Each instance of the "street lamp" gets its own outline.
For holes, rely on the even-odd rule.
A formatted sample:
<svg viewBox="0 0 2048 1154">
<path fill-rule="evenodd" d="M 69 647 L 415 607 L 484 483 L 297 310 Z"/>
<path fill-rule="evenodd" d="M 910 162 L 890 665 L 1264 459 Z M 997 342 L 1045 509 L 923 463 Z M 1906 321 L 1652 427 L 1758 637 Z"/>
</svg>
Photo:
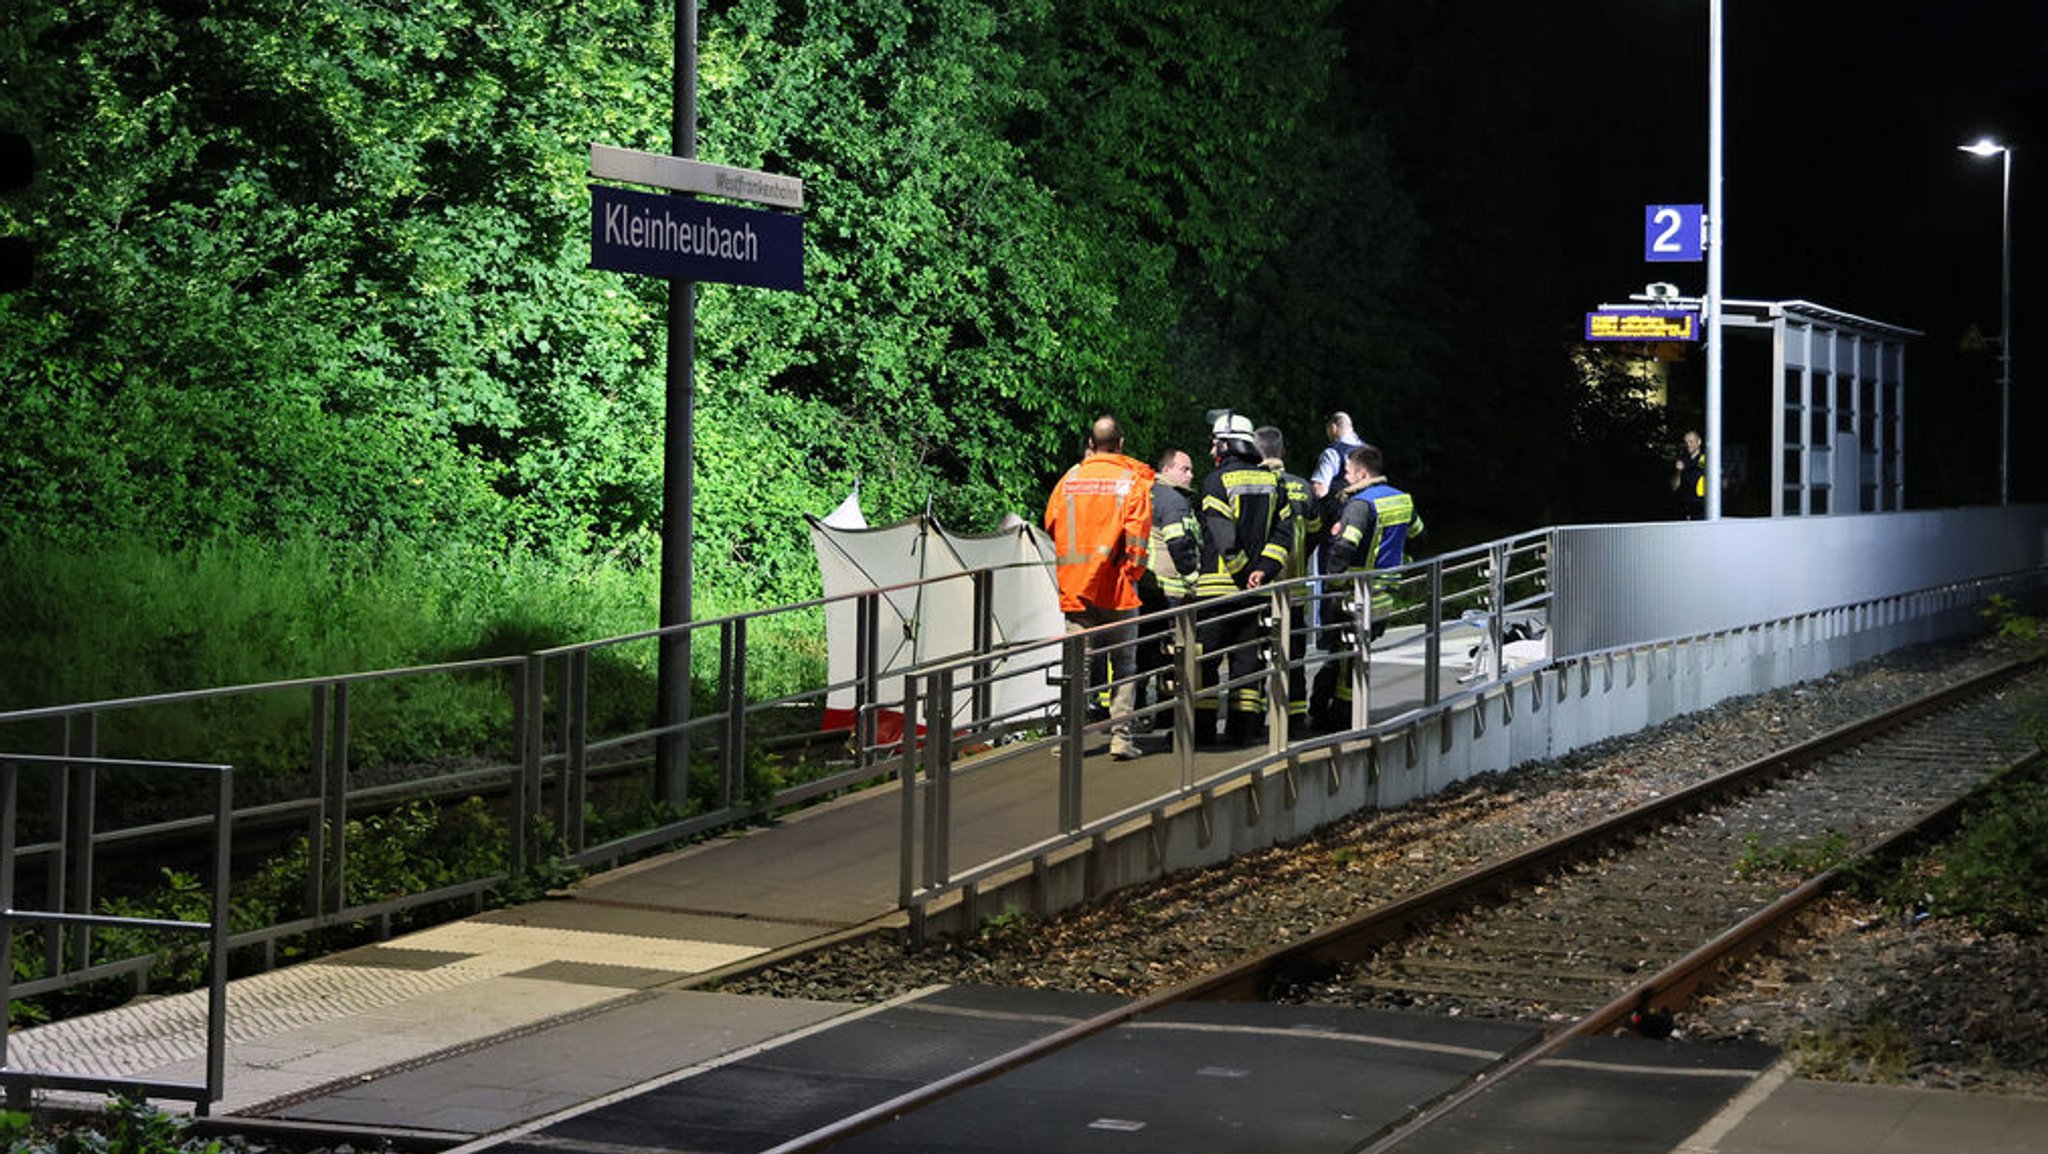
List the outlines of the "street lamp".
<svg viewBox="0 0 2048 1154">
<path fill-rule="evenodd" d="M 1999 486 L 2001 504 L 2009 504 L 2009 442 L 2011 363 L 2011 222 L 2010 203 L 2012 148 L 1986 137 L 1970 145 L 1959 146 L 1960 150 L 1985 158 L 1997 155 L 2002 157 L 2001 231 L 2001 313 L 1999 347 L 2001 401 Z"/>
<path fill-rule="evenodd" d="M 1723 279 L 1725 242 L 1723 212 L 1723 137 L 1724 133 L 1723 96 L 1724 51 L 1723 46 L 1723 0 L 1709 0 L 1709 168 L 1707 218 L 1707 280 L 1704 304 L 1706 327 L 1706 438 L 1708 450 L 1708 471 L 1705 516 L 1708 521 L 1720 520 L 1722 463 Z"/>
</svg>

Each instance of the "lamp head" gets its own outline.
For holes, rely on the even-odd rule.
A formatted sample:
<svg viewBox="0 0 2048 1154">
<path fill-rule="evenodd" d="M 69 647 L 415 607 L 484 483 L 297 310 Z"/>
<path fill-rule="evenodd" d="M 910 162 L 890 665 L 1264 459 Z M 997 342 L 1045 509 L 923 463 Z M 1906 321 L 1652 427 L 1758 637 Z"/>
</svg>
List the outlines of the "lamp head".
<svg viewBox="0 0 2048 1154">
<path fill-rule="evenodd" d="M 2007 146 L 1985 137 L 1972 144 L 1959 146 L 1959 150 L 1967 152 L 1980 157 L 1988 157 L 2007 152 Z"/>
</svg>

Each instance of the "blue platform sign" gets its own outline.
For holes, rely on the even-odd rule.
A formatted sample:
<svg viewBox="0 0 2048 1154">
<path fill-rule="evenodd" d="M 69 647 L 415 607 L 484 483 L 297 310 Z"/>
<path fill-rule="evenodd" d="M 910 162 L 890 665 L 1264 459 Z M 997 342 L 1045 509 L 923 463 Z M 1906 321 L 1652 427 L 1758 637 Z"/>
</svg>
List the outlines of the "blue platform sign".
<svg viewBox="0 0 2048 1154">
<path fill-rule="evenodd" d="M 592 184 L 591 267 L 689 281 L 738 284 L 793 291 L 803 291 L 802 218 L 793 215 Z"/>
<path fill-rule="evenodd" d="M 1650 262 L 1697 262 L 1703 259 L 1703 205 L 1648 205 L 1645 211 L 1645 261 Z"/>
</svg>

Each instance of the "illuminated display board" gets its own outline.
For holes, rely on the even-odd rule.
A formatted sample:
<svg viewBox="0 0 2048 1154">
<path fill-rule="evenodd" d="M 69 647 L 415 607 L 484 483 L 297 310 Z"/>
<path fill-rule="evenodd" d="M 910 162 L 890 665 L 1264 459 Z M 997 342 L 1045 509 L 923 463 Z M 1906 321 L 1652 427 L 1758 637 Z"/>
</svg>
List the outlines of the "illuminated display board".
<svg viewBox="0 0 2048 1154">
<path fill-rule="evenodd" d="M 1694 312 L 1684 310 L 1642 308 L 1638 309 L 1607 309 L 1586 314 L 1585 340 L 1593 341 L 1695 341 L 1699 339 L 1698 318 Z"/>
</svg>

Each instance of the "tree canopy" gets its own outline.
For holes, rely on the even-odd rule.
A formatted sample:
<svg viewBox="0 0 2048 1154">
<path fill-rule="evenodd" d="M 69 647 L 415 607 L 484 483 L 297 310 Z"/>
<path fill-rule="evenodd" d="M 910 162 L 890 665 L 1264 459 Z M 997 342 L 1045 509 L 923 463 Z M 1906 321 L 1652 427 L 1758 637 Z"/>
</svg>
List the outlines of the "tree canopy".
<svg viewBox="0 0 2048 1154">
<path fill-rule="evenodd" d="M 815 588 L 802 515 L 828 511 L 856 482 L 878 516 L 930 507 L 959 529 L 990 529 L 1004 510 L 1032 515 L 1092 415 L 1118 413 L 1137 451 L 1202 444 L 1204 409 L 1235 404 L 1314 447 L 1327 409 L 1349 407 L 1413 478 L 1486 441 L 1460 424 L 1513 387 L 1537 412 L 1565 386 L 1564 362 L 1531 374 L 1523 333 L 1472 365 L 1449 354 L 1428 313 L 1477 259 L 1476 242 L 1431 213 L 1487 195 L 1462 175 L 1403 171 L 1402 143 L 1444 122 L 1419 110 L 1452 38 L 1400 5 L 1287 0 L 1255 9 L 1211 0 L 835 0 L 728 0 L 700 14 L 700 157 L 805 180 L 806 292 L 705 285 L 697 291 L 696 557 L 703 585 L 745 600 L 798 598 Z M 568 552 L 652 562 L 659 551 L 666 285 L 588 268 L 588 144 L 669 150 L 672 7 L 634 0 L 529 6 L 502 0 L 23 0 L 0 36 L 0 124 L 29 134 L 42 166 L 31 189 L 0 204 L 0 228 L 34 238 L 40 267 L 32 289 L 0 297 L 0 534 L 140 536 L 177 545 L 225 536 Z M 1490 257 L 1538 269 L 1542 254 L 1506 240 Z M 1511 117 L 1489 134 L 1512 145 Z"/>
</svg>

